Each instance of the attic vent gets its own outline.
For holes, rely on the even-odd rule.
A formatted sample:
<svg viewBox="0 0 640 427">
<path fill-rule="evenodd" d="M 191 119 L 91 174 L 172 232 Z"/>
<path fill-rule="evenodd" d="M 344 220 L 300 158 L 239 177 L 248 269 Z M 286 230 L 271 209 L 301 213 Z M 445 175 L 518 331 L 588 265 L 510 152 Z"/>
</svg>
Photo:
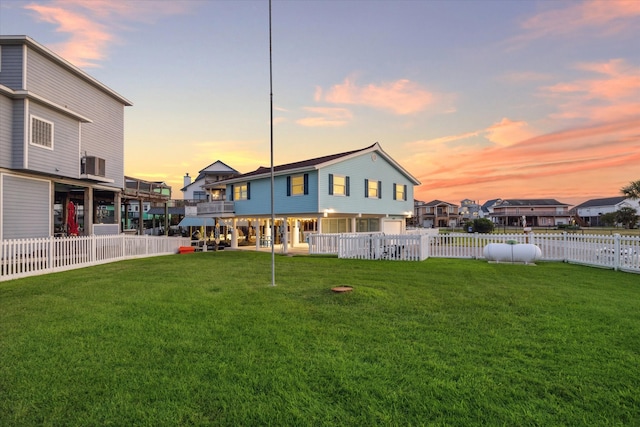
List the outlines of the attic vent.
<svg viewBox="0 0 640 427">
<path fill-rule="evenodd" d="M 82 174 L 98 176 L 105 177 L 106 172 L 105 159 L 100 158 L 93 156 L 88 156 L 83 158 L 82 165 Z"/>
</svg>

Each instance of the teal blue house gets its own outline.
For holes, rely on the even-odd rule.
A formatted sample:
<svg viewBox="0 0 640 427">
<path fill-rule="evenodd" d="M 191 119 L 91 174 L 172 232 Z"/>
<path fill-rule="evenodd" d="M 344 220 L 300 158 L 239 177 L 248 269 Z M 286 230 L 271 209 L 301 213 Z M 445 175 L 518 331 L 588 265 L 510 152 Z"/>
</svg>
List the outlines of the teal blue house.
<svg viewBox="0 0 640 427">
<path fill-rule="evenodd" d="M 421 183 L 386 153 L 378 142 L 366 148 L 275 166 L 273 179 L 275 228 L 277 234 L 273 240 L 286 246 L 304 242 L 305 233 L 328 233 L 383 232 L 391 234 L 401 234 L 404 230 L 406 219 L 413 214 L 414 187 Z M 256 245 L 271 241 L 271 167 L 261 167 L 254 171 L 239 175 L 230 179 L 204 187 L 207 191 L 225 184 L 225 200 L 198 204 L 198 216 L 215 217 L 235 230 L 240 223 L 244 229 L 239 235 L 251 241 L 255 238 Z"/>
</svg>

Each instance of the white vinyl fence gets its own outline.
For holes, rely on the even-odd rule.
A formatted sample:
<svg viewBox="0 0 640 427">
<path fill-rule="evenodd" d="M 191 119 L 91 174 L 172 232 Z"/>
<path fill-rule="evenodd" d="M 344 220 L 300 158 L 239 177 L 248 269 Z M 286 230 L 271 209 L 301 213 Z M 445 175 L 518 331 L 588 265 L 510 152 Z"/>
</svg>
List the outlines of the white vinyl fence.
<svg viewBox="0 0 640 427">
<path fill-rule="evenodd" d="M 333 254 L 343 258 L 404 260 L 419 261 L 430 257 L 483 259 L 483 248 L 490 243 L 505 243 L 510 242 L 535 244 L 541 249 L 543 261 L 559 261 L 582 264 L 640 273 L 640 237 L 634 236 L 609 235 L 557 234 L 481 234 L 455 233 L 434 235 L 433 233 L 398 235 L 371 234 L 361 233 L 359 234 L 312 234 L 308 236 L 310 254 Z"/>
<path fill-rule="evenodd" d="M 190 246 L 190 238 L 157 236 L 140 236 L 121 234 L 117 235 L 102 235 L 70 237 L 53 237 L 33 239 L 0 240 L 0 281 L 79 268 L 127 259 L 172 254 L 177 253 L 180 246 Z"/>
</svg>

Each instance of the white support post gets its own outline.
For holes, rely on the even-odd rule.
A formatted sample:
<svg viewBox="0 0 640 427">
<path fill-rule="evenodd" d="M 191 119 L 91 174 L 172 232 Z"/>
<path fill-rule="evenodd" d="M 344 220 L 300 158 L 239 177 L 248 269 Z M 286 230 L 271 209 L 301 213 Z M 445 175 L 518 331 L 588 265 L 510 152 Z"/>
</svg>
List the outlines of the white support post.
<svg viewBox="0 0 640 427">
<path fill-rule="evenodd" d="M 299 224 L 300 224 L 299 220 L 294 219 L 292 223 L 292 228 L 293 226 L 292 233 L 292 242 L 291 246 L 292 248 L 296 246 L 300 243 L 299 238 Z"/>
<path fill-rule="evenodd" d="M 238 248 L 238 244 L 237 223 L 237 219 L 233 217 L 232 221 L 231 234 L 231 247 L 232 249 L 236 249 Z"/>
</svg>

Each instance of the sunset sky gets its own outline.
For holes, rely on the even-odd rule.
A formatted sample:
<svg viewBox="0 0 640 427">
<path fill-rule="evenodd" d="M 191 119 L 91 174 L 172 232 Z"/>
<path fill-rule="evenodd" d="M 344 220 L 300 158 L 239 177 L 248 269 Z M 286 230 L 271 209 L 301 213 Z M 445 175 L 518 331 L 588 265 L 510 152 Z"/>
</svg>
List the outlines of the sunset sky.
<svg viewBox="0 0 640 427">
<path fill-rule="evenodd" d="M 465 197 L 480 202 L 495 198 L 552 198 L 573 205 L 592 198 L 618 196 L 621 187 L 640 178 L 640 0 L 569 1 L 437 1 L 294 1 L 272 0 L 273 47 L 274 157 L 277 164 L 362 148 L 379 141 L 383 149 L 423 183 L 416 190 L 416 199 L 427 201 L 438 199 L 458 204 Z M 0 34 L 29 35 L 133 102 L 125 111 L 125 174 L 143 179 L 167 181 L 179 199 L 185 171 L 193 175 L 218 159 L 244 173 L 269 164 L 269 38 L 268 1 L 156 0 L 0 0 Z"/>
</svg>

